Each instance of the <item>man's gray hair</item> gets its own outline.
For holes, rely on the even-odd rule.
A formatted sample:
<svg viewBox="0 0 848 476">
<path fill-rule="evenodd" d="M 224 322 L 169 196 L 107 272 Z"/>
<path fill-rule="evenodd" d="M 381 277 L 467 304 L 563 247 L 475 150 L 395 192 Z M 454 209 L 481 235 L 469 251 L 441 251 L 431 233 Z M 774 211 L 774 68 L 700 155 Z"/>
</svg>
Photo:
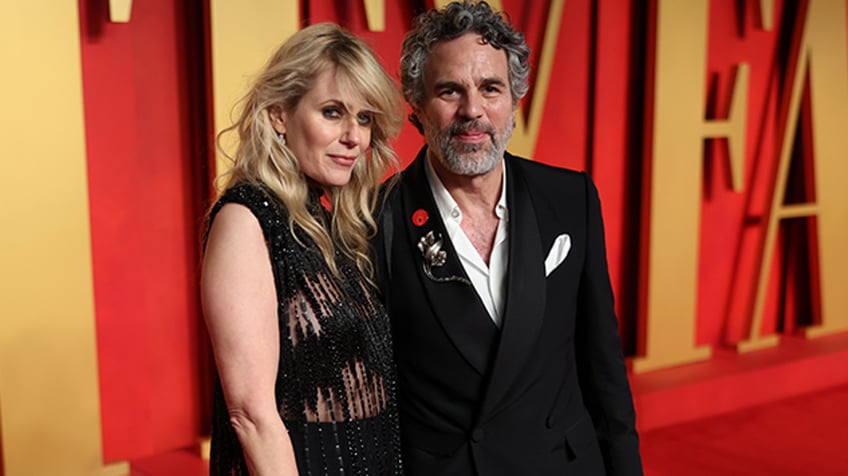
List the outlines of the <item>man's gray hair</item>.
<svg viewBox="0 0 848 476">
<path fill-rule="evenodd" d="M 509 71 L 509 83 L 513 106 L 527 93 L 530 68 L 529 60 L 530 50 L 526 43 L 524 35 L 513 28 L 505 14 L 496 12 L 484 1 L 476 2 L 466 0 L 452 3 L 440 10 L 433 9 L 416 17 L 414 28 L 407 34 L 402 46 L 401 61 L 401 87 L 404 97 L 413 109 L 417 109 L 423 102 L 425 93 L 424 86 L 424 68 L 430 52 L 435 44 L 455 39 L 468 33 L 475 33 L 481 35 L 485 42 L 495 48 L 506 51 Z M 413 112 L 408 119 L 423 134 L 423 129 L 418 118 Z"/>
</svg>

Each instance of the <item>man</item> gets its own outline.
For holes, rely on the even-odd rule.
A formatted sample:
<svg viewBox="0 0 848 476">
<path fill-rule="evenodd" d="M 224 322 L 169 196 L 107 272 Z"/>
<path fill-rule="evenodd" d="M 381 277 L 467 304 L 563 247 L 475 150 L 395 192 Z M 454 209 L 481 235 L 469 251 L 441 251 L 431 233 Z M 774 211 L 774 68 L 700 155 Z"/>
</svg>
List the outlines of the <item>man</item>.
<svg viewBox="0 0 848 476">
<path fill-rule="evenodd" d="M 515 108 L 527 89 L 529 49 L 523 37 L 485 3 L 462 2 L 423 14 L 404 41 L 401 65 L 402 90 L 413 111 L 410 120 L 421 131 L 427 143 L 389 195 L 377 244 L 384 294 L 393 324 L 398 371 L 403 461 L 406 472 L 413 475 L 573 475 L 642 474 L 635 417 L 621 349 L 606 262 L 600 208 L 596 189 L 587 175 L 517 158 L 504 151 L 513 131 Z"/>
</svg>

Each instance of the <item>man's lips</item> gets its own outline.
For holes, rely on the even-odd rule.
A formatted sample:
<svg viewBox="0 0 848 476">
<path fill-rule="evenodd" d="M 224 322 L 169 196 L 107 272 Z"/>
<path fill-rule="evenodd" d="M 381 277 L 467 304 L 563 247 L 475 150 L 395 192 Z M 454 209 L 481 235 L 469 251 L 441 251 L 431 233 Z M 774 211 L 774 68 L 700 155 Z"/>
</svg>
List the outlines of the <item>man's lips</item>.
<svg viewBox="0 0 848 476">
<path fill-rule="evenodd" d="M 463 141 L 472 142 L 477 142 L 485 140 L 490 136 L 487 132 L 479 131 L 463 131 L 465 132 L 456 133 L 454 136 Z"/>
</svg>

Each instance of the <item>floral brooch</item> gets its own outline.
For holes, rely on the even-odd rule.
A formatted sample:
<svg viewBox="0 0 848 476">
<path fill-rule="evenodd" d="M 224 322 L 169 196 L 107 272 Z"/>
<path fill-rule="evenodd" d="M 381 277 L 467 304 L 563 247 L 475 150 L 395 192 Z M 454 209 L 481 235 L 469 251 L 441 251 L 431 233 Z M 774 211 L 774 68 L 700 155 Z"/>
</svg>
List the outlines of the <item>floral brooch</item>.
<svg viewBox="0 0 848 476">
<path fill-rule="evenodd" d="M 420 238 L 418 244 L 418 249 L 422 252 L 423 258 L 422 268 L 426 276 L 435 282 L 443 283 L 444 282 L 459 282 L 471 285 L 470 281 L 463 277 L 457 276 L 437 277 L 432 272 L 432 268 L 443 266 L 446 261 L 447 255 L 446 251 L 442 250 L 442 243 L 441 234 L 437 235 L 431 230 Z"/>
</svg>

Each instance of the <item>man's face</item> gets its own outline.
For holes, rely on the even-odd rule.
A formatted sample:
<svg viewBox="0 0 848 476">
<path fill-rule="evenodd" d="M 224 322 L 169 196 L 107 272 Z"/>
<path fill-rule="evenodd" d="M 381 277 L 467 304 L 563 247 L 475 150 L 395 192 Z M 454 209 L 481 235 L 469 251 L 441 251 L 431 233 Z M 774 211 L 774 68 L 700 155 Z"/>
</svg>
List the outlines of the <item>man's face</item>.
<svg viewBox="0 0 848 476">
<path fill-rule="evenodd" d="M 424 101 L 415 112 L 423 127 L 425 139 L 434 158 L 450 172 L 458 175 L 469 176 L 483 175 L 494 169 L 501 159 L 511 136 L 514 125 L 514 110 L 509 85 L 508 65 L 505 51 L 496 49 L 485 43 L 479 34 L 470 33 L 456 39 L 439 43 L 434 46 L 424 67 Z"/>
</svg>

